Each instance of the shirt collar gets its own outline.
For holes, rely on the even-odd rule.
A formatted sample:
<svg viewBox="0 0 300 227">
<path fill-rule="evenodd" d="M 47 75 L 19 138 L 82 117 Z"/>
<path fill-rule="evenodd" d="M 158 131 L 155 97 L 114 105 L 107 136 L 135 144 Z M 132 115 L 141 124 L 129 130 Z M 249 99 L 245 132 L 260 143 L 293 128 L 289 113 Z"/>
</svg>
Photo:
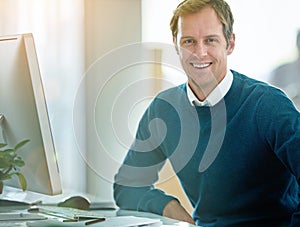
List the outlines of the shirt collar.
<svg viewBox="0 0 300 227">
<path fill-rule="evenodd" d="M 208 96 L 204 101 L 200 101 L 195 95 L 187 83 L 187 95 L 190 103 L 194 106 L 213 106 L 219 102 L 225 96 L 229 90 L 232 84 L 233 80 L 233 75 L 231 71 L 229 70 L 228 69 L 227 73 L 223 79 L 217 86 Z"/>
</svg>

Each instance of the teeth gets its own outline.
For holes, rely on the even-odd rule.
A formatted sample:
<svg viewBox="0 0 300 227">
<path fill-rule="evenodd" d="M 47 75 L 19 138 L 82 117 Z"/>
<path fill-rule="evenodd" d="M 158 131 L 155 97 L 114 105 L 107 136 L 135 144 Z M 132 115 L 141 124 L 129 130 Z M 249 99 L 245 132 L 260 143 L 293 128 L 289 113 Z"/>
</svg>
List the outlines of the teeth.
<svg viewBox="0 0 300 227">
<path fill-rule="evenodd" d="M 192 63 L 193 67 L 202 69 L 203 68 L 207 67 L 211 64 L 199 64 L 193 63 L 193 65 Z"/>
</svg>

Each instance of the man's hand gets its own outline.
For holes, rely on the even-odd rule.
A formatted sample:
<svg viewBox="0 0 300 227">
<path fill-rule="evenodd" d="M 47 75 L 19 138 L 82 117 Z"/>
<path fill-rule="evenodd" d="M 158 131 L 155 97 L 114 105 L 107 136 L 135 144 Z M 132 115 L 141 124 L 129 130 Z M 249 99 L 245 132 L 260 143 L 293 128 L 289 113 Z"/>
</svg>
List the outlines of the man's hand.
<svg viewBox="0 0 300 227">
<path fill-rule="evenodd" d="M 171 200 L 165 207 L 163 211 L 163 216 L 167 217 L 181 221 L 187 222 L 192 224 L 195 225 L 195 223 L 191 216 L 189 214 L 176 200 Z"/>
</svg>

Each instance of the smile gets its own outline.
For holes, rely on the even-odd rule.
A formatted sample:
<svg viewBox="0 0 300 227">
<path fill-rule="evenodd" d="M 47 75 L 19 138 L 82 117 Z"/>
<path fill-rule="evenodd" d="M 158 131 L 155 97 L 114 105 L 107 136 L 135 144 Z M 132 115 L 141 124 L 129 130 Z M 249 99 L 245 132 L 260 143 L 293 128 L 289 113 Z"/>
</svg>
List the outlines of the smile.
<svg viewBox="0 0 300 227">
<path fill-rule="evenodd" d="M 199 64 L 195 63 L 191 63 L 191 64 L 194 68 L 201 69 L 209 67 L 211 64 L 212 63 Z"/>
</svg>

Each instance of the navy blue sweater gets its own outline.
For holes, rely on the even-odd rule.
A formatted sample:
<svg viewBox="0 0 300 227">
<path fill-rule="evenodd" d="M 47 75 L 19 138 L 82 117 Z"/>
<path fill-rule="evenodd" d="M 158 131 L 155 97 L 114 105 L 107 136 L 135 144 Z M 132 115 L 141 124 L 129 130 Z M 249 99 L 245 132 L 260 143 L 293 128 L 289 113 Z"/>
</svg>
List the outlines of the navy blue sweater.
<svg viewBox="0 0 300 227">
<path fill-rule="evenodd" d="M 162 92 L 153 101 L 144 114 L 140 122 L 135 140 L 115 178 L 114 194 L 117 205 L 121 208 L 151 212 L 161 214 L 164 207 L 173 197 L 153 187 L 154 183 L 158 180 L 158 173 L 168 158 L 180 181 L 183 188 L 194 208 L 193 217 L 198 225 L 213 226 L 300 226 L 300 212 L 298 190 L 300 182 L 300 115 L 290 100 L 279 90 L 266 84 L 232 71 L 234 77 L 232 86 L 222 101 L 212 107 L 197 107 L 190 105 L 187 97 L 185 84 Z"/>
</svg>

